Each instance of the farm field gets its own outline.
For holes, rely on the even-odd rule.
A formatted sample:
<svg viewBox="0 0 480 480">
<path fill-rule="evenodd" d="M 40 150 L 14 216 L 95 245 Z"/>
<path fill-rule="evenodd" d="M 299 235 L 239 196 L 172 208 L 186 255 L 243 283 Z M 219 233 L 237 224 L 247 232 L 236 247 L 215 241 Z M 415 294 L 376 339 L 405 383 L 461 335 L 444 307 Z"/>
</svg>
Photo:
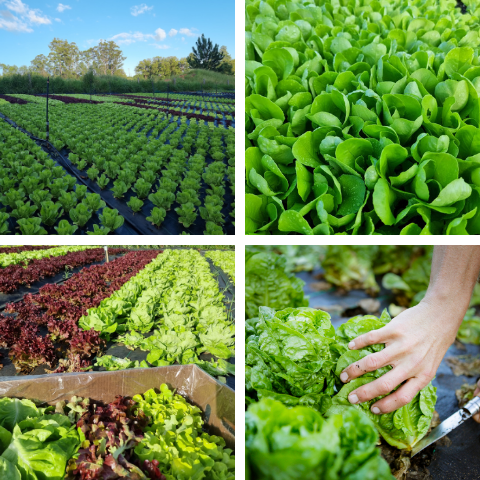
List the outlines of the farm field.
<svg viewBox="0 0 480 480">
<path fill-rule="evenodd" d="M 475 285 L 469 308 L 452 344 L 438 366 L 435 377 L 404 405 L 393 412 L 376 415 L 370 412 L 372 405 L 382 397 L 352 405 L 345 393 L 380 378 L 391 369 L 390 365 L 366 372 L 346 384 L 339 377 L 349 364 L 385 347 L 383 342 L 357 350 L 350 350 L 346 345 L 363 333 L 377 330 L 409 308 L 419 304 L 425 296 L 432 274 L 433 246 L 389 245 L 329 245 L 325 246 L 273 245 L 246 246 L 245 280 L 246 352 L 246 421 L 247 467 L 250 471 L 250 478 L 267 479 L 269 470 L 275 467 L 282 478 L 307 478 L 313 472 L 313 478 L 351 478 L 448 480 L 459 474 L 464 479 L 480 478 L 480 459 L 471 453 L 478 450 L 478 424 L 471 419 L 448 433 L 448 440 L 440 439 L 413 457 L 411 450 L 432 428 L 447 419 L 473 398 L 480 369 L 480 284 Z M 301 476 L 288 474 L 299 466 L 295 459 L 301 456 L 315 459 L 312 464 L 303 464 Z M 279 431 L 291 431 L 288 444 L 271 440 L 279 438 Z M 311 429 L 310 419 L 317 421 L 318 431 Z M 409 429 L 403 429 L 404 422 L 409 422 Z M 315 476 L 320 468 L 323 473 L 321 477 Z"/>
<path fill-rule="evenodd" d="M 177 248 L 154 249 L 108 248 L 109 262 L 105 261 L 104 247 L 58 247 L 64 250 L 56 256 L 24 259 L 21 263 L 12 263 L 0 269 L 0 348 L 2 365 L 0 376 L 6 376 L 103 370 L 114 371 L 123 369 L 195 364 L 211 375 L 234 388 L 235 365 L 234 286 L 229 275 L 209 260 L 205 251 Z M 209 256 L 216 254 L 235 256 L 231 251 L 208 251 Z M 4 251 L 3 256 L 18 256 L 17 248 Z M 35 255 L 50 250 L 34 250 Z"/>
<path fill-rule="evenodd" d="M 478 3 L 467 0 L 364 2 L 303 2 L 295 0 L 287 4 L 246 0 L 246 22 L 245 96 L 246 100 L 245 188 L 246 234 L 361 235 L 480 235 L 480 92 Z"/>
<path fill-rule="evenodd" d="M 50 146 L 46 142 L 46 96 L 17 94 L 0 96 L 0 234 L 61 235 L 96 234 L 100 235 L 113 234 L 123 235 L 234 234 L 234 207 L 235 155 L 234 136 L 235 119 L 234 102 L 231 94 L 154 94 L 91 95 L 59 95 L 49 97 Z"/>
</svg>

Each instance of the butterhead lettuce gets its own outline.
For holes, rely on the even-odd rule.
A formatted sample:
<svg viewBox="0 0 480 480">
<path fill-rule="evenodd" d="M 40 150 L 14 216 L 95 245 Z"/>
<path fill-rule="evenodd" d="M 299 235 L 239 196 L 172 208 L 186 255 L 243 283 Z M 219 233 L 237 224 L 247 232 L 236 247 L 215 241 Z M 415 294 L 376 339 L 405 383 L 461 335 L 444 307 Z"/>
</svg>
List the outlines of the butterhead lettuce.
<svg viewBox="0 0 480 480">
<path fill-rule="evenodd" d="M 246 437 L 247 469 L 253 478 L 260 480 L 316 480 L 320 479 L 341 480 L 393 480 L 389 467 L 376 447 L 378 435 L 372 422 L 366 417 L 354 409 L 349 409 L 339 414 L 333 415 L 326 420 L 314 408 L 298 406 L 290 408 L 272 399 L 263 399 L 258 403 L 251 405 L 246 413 Z"/>
<path fill-rule="evenodd" d="M 395 411 L 387 414 L 375 415 L 370 411 L 371 405 L 383 397 L 378 397 L 370 401 L 352 406 L 365 413 L 373 422 L 384 439 L 391 445 L 401 449 L 411 449 L 427 433 L 434 413 L 436 400 L 436 388 L 430 383 L 414 396 L 411 402 Z M 344 351 L 337 361 L 335 373 L 338 377 L 347 366 L 372 353 L 380 351 L 384 348 L 383 344 L 372 345 L 358 350 L 348 350 L 347 344 L 358 336 L 383 327 L 390 321 L 390 317 L 385 309 L 380 318 L 370 315 L 354 317 L 347 322 L 341 325 L 337 331 L 337 338 L 339 342 L 337 348 Z M 354 390 L 373 381 L 388 372 L 392 367 L 387 366 L 365 374 L 353 380 L 341 387 L 340 391 L 332 398 L 332 405 L 326 414 L 329 415 L 341 412 L 345 409 L 351 409 L 352 405 L 348 400 L 348 395 Z"/>
</svg>

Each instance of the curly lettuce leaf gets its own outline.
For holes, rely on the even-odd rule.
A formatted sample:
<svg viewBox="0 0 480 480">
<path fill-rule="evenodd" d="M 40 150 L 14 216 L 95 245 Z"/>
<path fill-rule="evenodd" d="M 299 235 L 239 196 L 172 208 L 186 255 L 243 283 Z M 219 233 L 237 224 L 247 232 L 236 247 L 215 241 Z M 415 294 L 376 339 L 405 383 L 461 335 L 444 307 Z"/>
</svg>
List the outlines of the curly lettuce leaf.
<svg viewBox="0 0 480 480">
<path fill-rule="evenodd" d="M 258 308 L 262 306 L 270 307 L 278 310 L 288 307 L 299 307 L 308 306 L 308 301 L 304 296 L 303 288 L 304 282 L 296 277 L 292 274 L 286 272 L 285 265 L 286 259 L 282 256 L 266 252 L 247 252 L 245 267 L 245 309 L 247 318 L 252 318 L 258 316 Z"/>
</svg>

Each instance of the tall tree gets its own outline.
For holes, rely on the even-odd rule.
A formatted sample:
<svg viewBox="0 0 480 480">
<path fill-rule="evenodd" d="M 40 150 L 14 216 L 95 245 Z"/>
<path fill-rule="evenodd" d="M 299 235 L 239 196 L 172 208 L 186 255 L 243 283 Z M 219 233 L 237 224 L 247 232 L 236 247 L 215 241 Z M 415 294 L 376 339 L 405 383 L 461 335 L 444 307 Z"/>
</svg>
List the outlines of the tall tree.
<svg viewBox="0 0 480 480">
<path fill-rule="evenodd" d="M 79 71 L 82 76 L 90 70 L 92 70 L 96 73 L 100 73 L 98 71 L 98 64 L 96 60 L 96 55 L 95 48 L 90 48 L 81 52 L 80 51 Z"/>
<path fill-rule="evenodd" d="M 212 71 L 217 71 L 224 57 L 224 53 L 220 52 L 218 44 L 213 45 L 210 39 L 205 38 L 204 34 L 199 38 L 197 39 L 196 46 L 192 48 L 192 54 L 188 56 L 188 61 L 191 68 L 211 70 Z"/>
<path fill-rule="evenodd" d="M 70 43 L 66 40 L 62 40 L 54 37 L 54 40 L 49 44 L 50 52 L 48 56 L 49 61 L 55 74 L 64 77 L 77 75 L 78 74 L 77 70 L 80 56 L 80 52 L 75 42 Z"/>
<path fill-rule="evenodd" d="M 19 69 L 18 67 L 14 65 L 10 66 L 5 64 L 0 63 L 0 68 L 2 71 L 3 72 L 2 75 L 5 76 L 16 74 L 18 73 Z"/>
<path fill-rule="evenodd" d="M 50 66 L 48 58 L 45 55 L 41 54 L 35 57 L 31 62 L 31 71 L 39 74 L 44 76 L 50 73 Z"/>
<path fill-rule="evenodd" d="M 146 59 L 141 61 L 140 61 L 138 65 L 135 68 L 135 72 L 136 74 L 141 76 L 145 79 L 149 79 L 153 76 L 152 65 L 152 60 L 150 59 Z"/>
<path fill-rule="evenodd" d="M 135 68 L 135 73 L 142 76 L 143 78 L 148 79 L 154 76 L 164 78 L 169 78 L 175 75 L 179 75 L 185 72 L 188 68 L 188 64 L 186 58 L 179 59 L 173 55 L 169 57 L 155 57 L 151 59 L 147 59 L 140 61 L 138 65 Z"/>
<path fill-rule="evenodd" d="M 118 46 L 114 41 L 105 41 L 101 40 L 99 44 L 95 49 L 95 56 L 102 74 L 107 75 L 107 74 L 114 75 L 117 70 L 121 68 L 126 57 L 123 56 L 122 52 Z"/>
<path fill-rule="evenodd" d="M 227 74 L 231 75 L 234 74 L 234 70 L 235 62 L 234 60 L 228 52 L 226 46 L 222 46 L 220 49 L 220 52 L 223 53 L 224 57 L 219 66 L 218 71 Z"/>
</svg>

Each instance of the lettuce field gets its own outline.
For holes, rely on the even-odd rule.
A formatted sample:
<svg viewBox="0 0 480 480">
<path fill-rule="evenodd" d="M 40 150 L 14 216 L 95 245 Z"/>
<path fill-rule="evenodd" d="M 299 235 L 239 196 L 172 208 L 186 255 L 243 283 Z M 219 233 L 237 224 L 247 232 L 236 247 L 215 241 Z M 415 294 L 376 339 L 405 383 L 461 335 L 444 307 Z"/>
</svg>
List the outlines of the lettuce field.
<svg viewBox="0 0 480 480">
<path fill-rule="evenodd" d="M 0 234 L 44 235 L 48 234 L 71 235 L 85 234 L 98 235 L 117 234 L 121 235 L 234 234 L 234 194 L 235 168 L 234 125 L 235 113 L 232 95 L 161 94 L 121 95 L 51 95 L 48 101 L 50 142 L 46 143 L 46 97 L 19 94 L 0 96 Z"/>
<path fill-rule="evenodd" d="M 372 234 L 455 235 L 480 233 L 480 113 L 479 11 L 477 2 L 448 0 L 432 1 L 290 1 L 284 2 L 246 0 L 246 140 L 245 151 L 246 173 L 246 234 L 368 235 Z"/>
<path fill-rule="evenodd" d="M 46 247 L 32 251 L 6 247 L 0 255 L 0 351 L 3 363 L 0 375 L 76 372 L 101 369 L 113 371 L 129 368 L 147 368 L 154 366 L 195 364 L 220 380 L 233 384 L 235 366 L 232 362 L 235 354 L 234 299 L 234 252 L 212 251 L 207 254 L 215 259 L 211 262 L 204 251 L 181 249 L 159 249 L 133 250 L 112 247 L 108 249 L 110 261 L 106 263 L 104 248 L 93 247 Z M 223 270 L 223 264 L 233 269 L 233 274 Z"/>
</svg>

